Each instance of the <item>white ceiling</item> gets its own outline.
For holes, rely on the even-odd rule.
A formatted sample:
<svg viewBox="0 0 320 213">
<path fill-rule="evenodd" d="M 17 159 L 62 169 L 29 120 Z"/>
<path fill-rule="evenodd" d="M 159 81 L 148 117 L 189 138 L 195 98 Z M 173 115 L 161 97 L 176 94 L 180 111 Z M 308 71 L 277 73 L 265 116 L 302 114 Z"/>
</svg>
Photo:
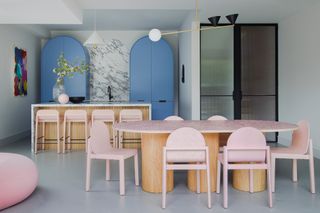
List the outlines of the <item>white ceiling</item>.
<svg viewBox="0 0 320 213">
<path fill-rule="evenodd" d="M 146 30 L 155 27 L 166 30 L 179 28 L 181 24 L 190 11 L 194 13 L 195 5 L 195 0 L 0 0 L 0 23 L 7 24 L 43 24 L 51 30 L 92 30 L 93 26 L 93 11 L 97 9 L 97 26 L 99 30 Z M 263 23 L 278 22 L 282 19 L 306 7 L 310 7 L 320 0 L 199 0 L 201 22 L 208 22 L 207 17 L 218 15 L 224 16 L 233 13 L 239 13 L 238 23 Z M 221 22 L 225 22 L 225 18 L 222 18 Z"/>
</svg>

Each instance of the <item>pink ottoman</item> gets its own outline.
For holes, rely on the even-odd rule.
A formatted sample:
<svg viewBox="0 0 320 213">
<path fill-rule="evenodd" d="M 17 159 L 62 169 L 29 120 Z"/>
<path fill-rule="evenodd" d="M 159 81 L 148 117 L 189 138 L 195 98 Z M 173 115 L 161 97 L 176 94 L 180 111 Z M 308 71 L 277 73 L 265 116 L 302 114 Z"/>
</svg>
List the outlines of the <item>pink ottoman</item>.
<svg viewBox="0 0 320 213">
<path fill-rule="evenodd" d="M 38 172 L 36 166 L 32 160 L 24 156 L 16 154 L 6 153 L 0 153 L 0 210 L 6 208 L 22 201 L 28 197 L 33 192 L 37 185 L 38 181 Z"/>
</svg>

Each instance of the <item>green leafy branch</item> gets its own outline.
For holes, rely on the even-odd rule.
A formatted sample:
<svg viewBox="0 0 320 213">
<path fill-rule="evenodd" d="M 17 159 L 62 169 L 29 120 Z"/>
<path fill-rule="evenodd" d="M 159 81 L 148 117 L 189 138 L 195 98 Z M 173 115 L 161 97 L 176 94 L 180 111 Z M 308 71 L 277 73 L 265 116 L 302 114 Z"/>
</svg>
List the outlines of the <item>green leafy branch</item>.
<svg viewBox="0 0 320 213">
<path fill-rule="evenodd" d="M 83 61 L 80 62 L 80 64 L 76 62 L 72 63 L 68 62 L 64 56 L 64 54 L 62 53 L 58 56 L 57 63 L 58 67 L 54 68 L 53 71 L 58 77 L 57 78 L 57 83 L 62 83 L 65 76 L 70 78 L 74 77 L 74 74 L 77 73 L 84 74 L 82 73 L 89 72 L 90 70 L 90 66 Z M 75 65 L 78 64 L 80 65 Z"/>
</svg>

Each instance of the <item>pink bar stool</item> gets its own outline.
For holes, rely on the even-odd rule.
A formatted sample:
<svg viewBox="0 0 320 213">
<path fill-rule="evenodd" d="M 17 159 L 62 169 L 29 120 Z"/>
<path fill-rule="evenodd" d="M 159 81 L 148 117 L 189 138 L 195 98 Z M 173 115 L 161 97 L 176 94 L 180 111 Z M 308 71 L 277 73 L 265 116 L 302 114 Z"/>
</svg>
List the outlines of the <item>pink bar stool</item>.
<svg viewBox="0 0 320 213">
<path fill-rule="evenodd" d="M 116 147 L 117 142 L 116 144 L 117 139 L 116 135 L 117 135 L 115 130 L 113 130 L 113 126 L 115 123 L 115 115 L 113 110 L 93 110 L 92 113 L 91 120 L 91 124 L 93 124 L 95 120 L 96 121 L 103 121 L 105 123 L 110 123 L 112 124 L 113 142 L 113 147 Z"/>
<path fill-rule="evenodd" d="M 224 208 L 228 208 L 228 170 L 249 170 L 250 182 L 250 192 L 253 193 L 253 170 L 258 170 L 262 169 L 267 170 L 268 187 L 269 207 L 272 207 L 271 173 L 270 150 L 266 143 L 265 137 L 262 132 L 257 129 L 250 127 L 245 127 L 239 129 L 231 134 L 226 145 L 222 154 L 219 154 L 217 165 L 217 193 L 220 193 L 220 171 L 221 163 L 223 166 L 223 187 L 224 193 L 223 200 L 224 198 L 223 204 Z"/>
<path fill-rule="evenodd" d="M 85 136 L 85 149 L 87 152 L 87 148 L 88 130 L 88 123 L 87 112 L 84 110 L 66 110 L 64 114 L 64 120 L 63 135 L 64 133 L 63 142 L 63 153 L 65 153 L 66 145 L 66 140 L 68 137 L 69 150 L 71 150 L 71 123 L 84 123 L 85 131 L 84 130 Z M 66 134 L 66 130 L 68 130 L 67 136 Z M 68 124 L 68 128 L 67 126 Z"/>
<path fill-rule="evenodd" d="M 138 186 L 139 184 L 138 158 L 138 153 L 137 149 L 120 149 L 112 148 L 110 144 L 109 131 L 106 131 L 106 125 L 101 121 L 95 121 L 92 126 L 91 131 L 91 136 L 88 143 L 87 161 L 86 174 L 86 191 L 89 191 L 90 187 L 91 163 L 91 159 L 98 159 L 106 161 L 106 180 L 110 180 L 110 160 L 118 160 L 119 162 L 120 195 L 125 195 L 125 172 L 124 161 L 129 158 L 133 157 L 134 159 L 135 186 Z"/>
<path fill-rule="evenodd" d="M 57 127 L 57 153 L 60 153 L 60 125 L 59 112 L 56 110 L 38 110 L 36 114 L 36 120 L 34 145 L 35 145 L 34 149 L 35 151 L 33 152 L 37 153 L 38 151 L 38 139 L 42 138 L 42 150 L 44 150 L 45 146 L 45 124 L 48 123 L 56 123 Z M 40 123 L 42 123 L 42 136 L 40 137 L 38 137 L 39 122 Z"/>
<path fill-rule="evenodd" d="M 143 120 L 143 116 L 141 110 L 135 109 L 125 109 L 120 111 L 119 120 L 120 124 L 122 122 L 126 122 L 141 121 Z M 123 146 L 123 132 L 119 131 L 119 135 L 118 148 L 122 148 Z"/>
</svg>

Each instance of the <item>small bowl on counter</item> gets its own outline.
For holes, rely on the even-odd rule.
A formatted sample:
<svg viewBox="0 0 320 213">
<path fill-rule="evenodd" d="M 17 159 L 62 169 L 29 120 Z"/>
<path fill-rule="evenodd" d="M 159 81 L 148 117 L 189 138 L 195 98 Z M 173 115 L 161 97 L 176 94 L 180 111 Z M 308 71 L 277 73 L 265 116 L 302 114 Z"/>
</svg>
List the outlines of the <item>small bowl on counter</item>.
<svg viewBox="0 0 320 213">
<path fill-rule="evenodd" d="M 69 101 L 75 104 L 82 103 L 85 99 L 85 97 L 71 97 L 70 96 Z"/>
</svg>

